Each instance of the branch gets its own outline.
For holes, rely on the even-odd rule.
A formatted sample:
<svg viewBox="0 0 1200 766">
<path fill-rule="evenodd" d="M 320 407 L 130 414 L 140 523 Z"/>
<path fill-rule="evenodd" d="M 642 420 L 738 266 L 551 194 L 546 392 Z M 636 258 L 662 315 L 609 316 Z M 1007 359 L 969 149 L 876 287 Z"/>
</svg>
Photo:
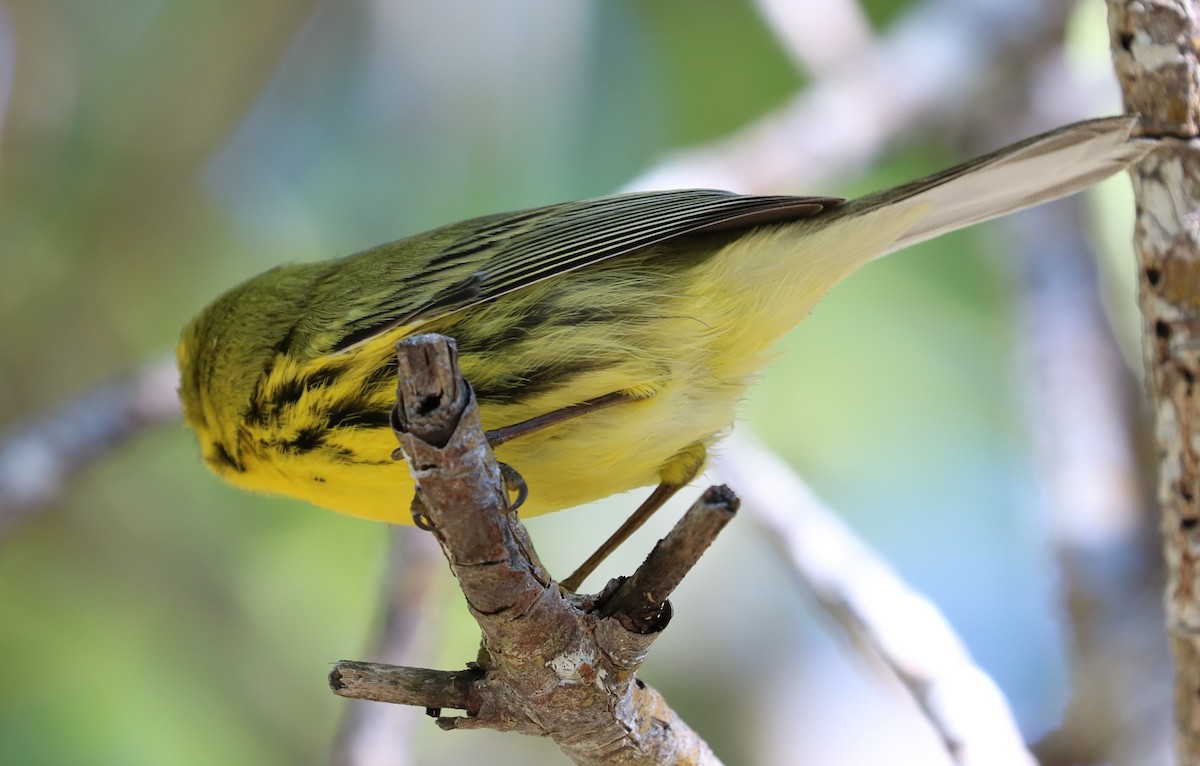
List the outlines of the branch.
<svg viewBox="0 0 1200 766">
<path fill-rule="evenodd" d="M 340 661 L 331 673 L 330 683 L 336 693 L 343 697 L 422 707 L 432 710 L 447 708 L 466 710 L 477 710 L 482 706 L 473 686 L 484 676 L 478 668 L 461 671 L 440 671 L 358 661 Z"/>
<path fill-rule="evenodd" d="M 1023 263 L 1023 369 L 1028 369 L 1029 422 L 1036 448 L 1053 542 L 1063 578 L 1063 597 L 1071 619 L 1072 694 L 1060 728 L 1038 743 L 1037 754 L 1044 765 L 1090 763 L 1137 766 L 1168 762 L 1170 665 L 1162 625 L 1162 562 L 1150 541 L 1155 529 L 1152 505 L 1134 448 L 1149 430 L 1134 381 L 1119 352 L 1101 302 L 1097 273 L 1084 234 L 1080 199 L 1068 199 L 1045 205 L 1005 222 Z"/>
<path fill-rule="evenodd" d="M 1127 109 L 1140 112 L 1144 135 L 1159 139 L 1159 147 L 1131 170 L 1137 206 L 1134 243 L 1139 275 L 1139 302 L 1143 318 L 1143 342 L 1147 381 L 1154 400 L 1159 464 L 1158 491 L 1167 575 L 1167 628 L 1176 664 L 1175 695 L 1176 743 L 1181 764 L 1200 764 L 1200 520 L 1200 225 L 1200 150 L 1195 139 L 1200 131 L 1200 61 L 1194 41 L 1200 38 L 1200 24 L 1194 4 L 1178 0 L 1109 0 L 1109 19 L 1113 57 Z"/>
<path fill-rule="evenodd" d="M 980 103 L 988 89 L 1045 44 L 1038 32 L 1059 29 L 1075 4 L 1061 0 L 929 0 L 897 20 L 874 47 L 821 72 L 825 75 L 814 85 L 796 94 L 787 105 L 725 138 L 706 146 L 677 153 L 624 186 L 622 191 L 694 187 L 722 188 L 742 192 L 773 192 L 800 184 L 813 185 L 860 173 L 889 143 L 924 126 L 954 124 Z"/>
<path fill-rule="evenodd" d="M 563 592 L 540 564 L 525 529 L 509 507 L 502 475 L 484 436 L 473 394 L 459 374 L 453 341 L 428 334 L 398 343 L 400 389 L 393 424 L 417 484 L 421 514 L 429 521 L 484 637 L 478 663 L 457 673 L 349 662 L 338 663 L 329 679 L 339 696 L 396 701 L 433 709 L 465 709 L 467 717 L 438 717 L 443 728 L 485 728 L 550 736 L 570 758 L 580 764 L 718 764 L 707 745 L 635 674 L 671 614 L 665 597 L 732 514 L 735 501 L 728 489 L 712 488 L 625 585 L 612 585 L 600 598 L 601 608 L 590 598 Z M 679 562 L 679 566 L 649 571 L 663 561 Z"/>
<path fill-rule="evenodd" d="M 869 22 L 858 0 L 757 0 L 755 6 L 780 45 L 796 67 L 820 76 L 833 72 L 867 51 L 875 44 L 874 35 Z"/>
<path fill-rule="evenodd" d="M 617 618 L 630 633 L 647 634 L 664 629 L 671 616 L 667 600 L 726 524 L 731 521 L 741 502 L 727 486 L 712 487 L 681 519 L 671 531 L 655 547 L 633 576 L 617 581 L 611 592 L 601 594 L 596 605 L 600 616 Z"/>
<path fill-rule="evenodd" d="M 832 513 L 779 457 L 737 432 L 729 440 L 718 465 L 719 473 L 741 489 L 747 512 L 802 584 L 858 645 L 869 647 L 914 696 L 955 762 L 964 766 L 979 764 L 1036 764 L 1025 747 L 1010 710 L 997 685 L 972 662 L 967 650 L 936 606 L 905 584 L 893 570 Z"/>
<path fill-rule="evenodd" d="M 1015 369 L 1022 370 L 1028 428 L 1035 447 L 1036 467 L 1043 488 L 1048 537 L 1061 574 L 1061 598 L 1070 621 L 1071 694 L 1061 725 L 1036 744 L 1035 753 L 1044 766 L 1086 763 L 1140 766 L 1166 762 L 1170 738 L 1167 710 L 1170 663 L 1165 647 L 1161 599 L 1154 595 L 1161 587 L 1163 564 L 1152 540 L 1156 528 L 1149 479 L 1137 452 L 1149 437 L 1148 413 L 1106 317 L 1099 277 L 1085 227 L 1084 198 L 1077 196 L 1043 205 L 1000 220 L 1015 260 L 1004 260 L 1018 271 L 1020 347 Z M 981 119 L 969 134 L 985 136 L 988 144 L 1011 142 L 1038 124 L 1057 121 L 1086 109 L 1088 98 L 1078 79 L 1063 71 L 1057 54 L 1032 60 L 1013 80 L 1012 109 Z"/>
<path fill-rule="evenodd" d="M 0 437 L 0 533 L 58 495 L 76 473 L 123 444 L 149 427 L 180 419 L 180 407 L 176 392 L 178 376 L 173 358 L 152 361 L 130 374 L 114 378 L 34 420 L 8 428 Z"/>
</svg>

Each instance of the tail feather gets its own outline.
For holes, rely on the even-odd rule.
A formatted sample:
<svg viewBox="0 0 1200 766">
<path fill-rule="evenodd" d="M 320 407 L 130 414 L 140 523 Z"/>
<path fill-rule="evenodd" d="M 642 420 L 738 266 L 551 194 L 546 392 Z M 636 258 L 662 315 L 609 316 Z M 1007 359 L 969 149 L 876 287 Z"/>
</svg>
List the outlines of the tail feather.
<svg viewBox="0 0 1200 766">
<path fill-rule="evenodd" d="M 929 207 L 927 211 L 880 256 L 948 232 L 1081 191 L 1123 169 L 1149 151 L 1151 143 L 1129 138 L 1137 119 L 1125 116 L 1095 119 L 1070 125 L 1035 137 L 914 182 L 861 198 L 839 209 L 841 215 L 869 217 L 874 211 L 908 203 Z"/>
</svg>

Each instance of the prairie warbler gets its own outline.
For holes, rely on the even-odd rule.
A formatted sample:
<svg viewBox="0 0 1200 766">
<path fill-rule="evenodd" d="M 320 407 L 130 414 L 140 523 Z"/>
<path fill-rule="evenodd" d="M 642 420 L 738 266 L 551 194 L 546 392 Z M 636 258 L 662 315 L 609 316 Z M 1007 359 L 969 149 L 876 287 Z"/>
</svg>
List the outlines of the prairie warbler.
<svg viewBox="0 0 1200 766">
<path fill-rule="evenodd" d="M 550 512 L 641 486 L 658 484 L 643 516 L 700 471 L 708 449 L 734 421 L 735 405 L 781 335 L 802 320 L 830 287 L 879 256 L 958 228 L 1081 190 L 1125 167 L 1146 152 L 1145 143 L 1127 140 L 1134 120 L 1117 116 L 1064 127 L 918 181 L 848 202 L 828 197 L 745 196 L 705 189 L 638 193 L 493 215 L 457 223 L 333 261 L 277 267 L 232 289 L 203 310 L 184 331 L 178 349 L 185 420 L 196 432 L 208 467 L 237 486 L 300 498 L 330 509 L 375 520 L 408 523 L 412 481 L 406 466 L 389 458 L 396 445 L 387 417 L 395 399 L 395 341 L 416 332 L 437 332 L 456 338 L 463 372 L 476 391 L 485 428 L 500 429 L 540 418 L 538 427 L 515 428 L 495 452 L 528 482 L 527 515 Z"/>
</svg>

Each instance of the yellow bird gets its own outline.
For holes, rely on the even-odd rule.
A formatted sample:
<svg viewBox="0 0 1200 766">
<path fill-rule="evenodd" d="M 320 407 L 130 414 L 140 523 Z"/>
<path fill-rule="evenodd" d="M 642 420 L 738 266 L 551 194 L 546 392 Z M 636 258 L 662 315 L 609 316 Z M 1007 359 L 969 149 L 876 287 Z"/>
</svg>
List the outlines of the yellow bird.
<svg viewBox="0 0 1200 766">
<path fill-rule="evenodd" d="M 956 229 L 1078 191 L 1126 167 L 1147 151 L 1147 143 L 1128 139 L 1135 119 L 1115 116 L 1066 126 L 926 178 L 849 202 L 829 197 L 747 196 L 703 189 L 636 193 L 481 217 L 402 239 L 333 261 L 277 267 L 230 290 L 205 308 L 185 329 L 177 349 L 186 422 L 196 431 L 207 466 L 238 487 L 300 498 L 335 511 L 393 523 L 408 523 L 413 483 L 406 466 L 389 458 L 396 445 L 388 417 L 395 400 L 395 342 L 414 333 L 437 332 L 456 338 L 463 373 L 475 389 L 485 428 L 495 430 L 497 457 L 524 477 L 529 489 L 524 514 L 553 512 L 637 487 L 659 485 L 624 534 L 700 471 L 710 446 L 733 425 L 737 404 L 779 338 L 803 319 L 830 287 L 881 256 Z"/>
</svg>

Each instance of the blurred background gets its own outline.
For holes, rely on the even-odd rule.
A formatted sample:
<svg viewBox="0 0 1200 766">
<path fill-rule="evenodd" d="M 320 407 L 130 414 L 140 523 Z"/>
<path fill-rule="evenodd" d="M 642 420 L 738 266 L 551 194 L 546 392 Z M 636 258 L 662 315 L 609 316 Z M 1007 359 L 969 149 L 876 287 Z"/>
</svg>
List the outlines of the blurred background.
<svg viewBox="0 0 1200 766">
<path fill-rule="evenodd" d="M 797 59 L 778 19 L 750 0 L 559 2 L 555 0 L 364 1 L 0 0 L 0 425 L 13 429 L 113 376 L 168 353 L 186 321 L 222 290 L 275 264 L 332 257 L 474 215 L 614 192 L 687 147 L 705 146 L 773 114 L 866 54 Z M 332 660 L 370 657 L 389 537 L 385 527 L 226 487 L 203 468 L 193 436 L 175 422 L 140 433 L 0 531 L 0 764 L 324 764 L 348 703 L 330 694 L 324 677 Z M 1070 701 L 1072 631 L 1031 421 L 1022 270 L 1002 228 L 984 225 L 875 264 L 837 289 L 793 336 L 744 407 L 745 421 L 795 466 L 902 575 L 939 605 L 1007 696 L 1027 739 L 1034 742 L 1061 724 Z M 748 523 L 734 523 L 675 597 L 676 616 L 642 673 L 728 763 L 787 763 L 946 762 L 936 737 L 900 693 L 853 653 Z M 972 98 L 913 121 L 862 159 L 863 170 L 819 180 L 777 178 L 736 190 L 851 195 L 918 176 L 1058 121 L 1119 112 L 1100 4 L 1045 3 L 1060 8 L 1039 59 L 1045 79 L 1016 80 L 985 61 L 933 60 L 988 82 Z M 1119 179 L 1088 200 L 1101 253 L 1100 282 L 1116 335 L 1137 364 L 1127 181 Z M 407 757 L 419 764 L 559 762 L 551 742 L 487 732 L 443 733 L 412 709 Z M 561 577 L 582 560 L 638 500 L 627 496 L 529 522 L 544 562 Z M 474 657 L 478 636 L 448 576 L 439 566 L 417 624 L 420 664 L 451 669 Z M 859 26 L 882 39 L 926 9 L 910 0 L 861 0 Z M 592 582 L 630 571 L 677 514 L 665 511 Z M 974 0 L 958 7 L 998 25 L 1024 4 Z M 954 54 L 953 41 L 931 27 L 923 53 Z M 828 123 L 830 138 L 875 124 Z M 917 61 L 893 60 L 891 67 L 921 76 Z M 791 147 L 820 162 L 824 145 Z M 837 4 L 794 3 L 814 16 Z M 735 177 L 692 182 L 736 188 Z"/>
</svg>

